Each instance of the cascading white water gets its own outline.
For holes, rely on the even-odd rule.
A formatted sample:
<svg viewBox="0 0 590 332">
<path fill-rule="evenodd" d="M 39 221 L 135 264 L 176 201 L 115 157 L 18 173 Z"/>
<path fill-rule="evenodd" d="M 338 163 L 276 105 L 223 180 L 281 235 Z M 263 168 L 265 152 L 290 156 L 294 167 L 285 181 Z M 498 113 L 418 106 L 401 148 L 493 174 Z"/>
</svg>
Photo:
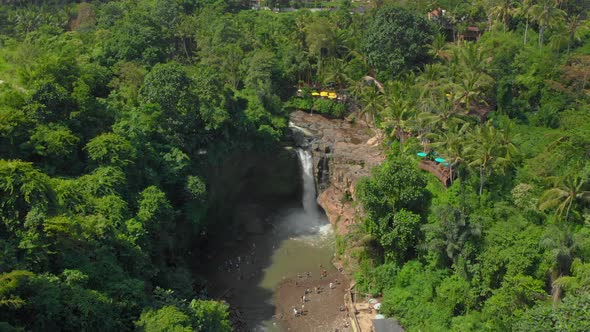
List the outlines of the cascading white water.
<svg viewBox="0 0 590 332">
<path fill-rule="evenodd" d="M 316 190 L 314 174 L 314 166 L 311 152 L 299 147 L 296 151 L 301 167 L 301 176 L 303 191 L 301 200 L 302 206 L 292 207 L 283 209 L 273 218 L 272 229 L 269 234 L 261 237 L 261 242 L 268 241 L 272 244 L 272 255 L 269 266 L 265 268 L 263 276 L 259 286 L 268 291 L 274 291 L 279 284 L 287 278 L 294 279 L 303 272 L 316 270 L 318 266 L 324 266 L 330 274 L 336 273 L 336 269 L 331 264 L 334 253 L 334 239 L 332 227 L 316 200 Z M 247 293 L 253 289 L 249 288 L 241 293 L 241 297 L 247 304 L 240 310 L 243 316 L 254 321 L 261 316 L 269 318 L 266 311 L 261 314 L 252 310 L 252 299 Z M 253 331 L 279 331 L 276 325 L 276 320 L 269 319 L 254 328 Z"/>
<path fill-rule="evenodd" d="M 302 175 L 303 189 L 302 202 L 305 213 L 312 219 L 317 220 L 319 213 L 316 200 L 316 193 L 315 180 L 313 174 L 313 162 L 312 155 L 309 151 L 299 148 L 298 147 L 297 152 L 302 168 Z"/>
</svg>

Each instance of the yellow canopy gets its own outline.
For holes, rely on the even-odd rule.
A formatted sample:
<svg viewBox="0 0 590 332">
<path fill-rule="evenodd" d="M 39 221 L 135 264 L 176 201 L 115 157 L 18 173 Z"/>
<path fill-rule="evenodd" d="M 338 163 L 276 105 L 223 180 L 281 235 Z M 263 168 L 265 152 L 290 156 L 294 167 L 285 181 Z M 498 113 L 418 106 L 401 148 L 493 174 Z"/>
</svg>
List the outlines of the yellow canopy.
<svg viewBox="0 0 590 332">
<path fill-rule="evenodd" d="M 328 98 L 332 99 L 336 99 L 337 97 L 337 95 L 335 94 L 329 94 Z"/>
<path fill-rule="evenodd" d="M 321 93 L 320 91 L 320 96 L 325 97 L 329 96 L 328 95 L 328 92 L 322 91 Z"/>
<path fill-rule="evenodd" d="M 311 93 L 312 96 L 319 96 L 320 94 L 319 93 L 314 91 L 314 92 Z"/>
</svg>

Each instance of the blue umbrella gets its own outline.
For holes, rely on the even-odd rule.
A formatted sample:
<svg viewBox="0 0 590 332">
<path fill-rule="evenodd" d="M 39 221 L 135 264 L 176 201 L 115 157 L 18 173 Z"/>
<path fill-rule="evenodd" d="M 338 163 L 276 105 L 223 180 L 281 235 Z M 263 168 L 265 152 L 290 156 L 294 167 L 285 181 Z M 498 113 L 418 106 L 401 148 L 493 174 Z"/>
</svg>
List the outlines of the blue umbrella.
<svg viewBox="0 0 590 332">
<path fill-rule="evenodd" d="M 417 155 L 421 157 L 426 157 L 427 155 L 427 153 L 423 152 L 418 152 Z"/>
<path fill-rule="evenodd" d="M 434 159 L 436 160 L 435 161 L 439 163 L 445 162 L 445 159 L 438 157 Z"/>
</svg>

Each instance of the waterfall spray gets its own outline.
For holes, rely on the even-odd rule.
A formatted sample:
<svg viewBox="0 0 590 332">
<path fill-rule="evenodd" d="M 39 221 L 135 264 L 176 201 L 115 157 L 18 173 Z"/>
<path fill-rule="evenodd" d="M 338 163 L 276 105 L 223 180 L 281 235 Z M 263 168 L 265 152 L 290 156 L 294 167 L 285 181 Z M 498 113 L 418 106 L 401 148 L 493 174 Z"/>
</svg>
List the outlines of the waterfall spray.
<svg viewBox="0 0 590 332">
<path fill-rule="evenodd" d="M 316 193 L 315 180 L 313 174 L 313 162 L 312 155 L 309 151 L 299 148 L 297 152 L 302 168 L 302 176 L 303 188 L 302 203 L 305 213 L 310 217 L 315 219 L 319 216 L 319 212 L 316 200 Z"/>
</svg>

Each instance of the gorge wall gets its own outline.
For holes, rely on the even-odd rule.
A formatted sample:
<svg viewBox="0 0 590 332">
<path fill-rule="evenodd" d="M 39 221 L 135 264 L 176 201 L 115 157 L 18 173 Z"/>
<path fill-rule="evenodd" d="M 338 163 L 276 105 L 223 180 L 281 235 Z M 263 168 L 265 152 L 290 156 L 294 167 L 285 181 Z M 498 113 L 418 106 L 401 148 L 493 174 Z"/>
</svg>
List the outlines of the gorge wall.
<svg viewBox="0 0 590 332">
<path fill-rule="evenodd" d="M 353 203 L 355 186 L 359 178 L 369 175 L 371 168 L 381 163 L 385 158 L 379 145 L 379 141 L 365 122 L 358 119 L 354 114 L 345 119 L 329 119 L 319 115 L 298 111 L 291 114 L 290 123 L 294 139 L 297 145 L 307 147 L 312 152 L 316 179 L 318 188 L 318 203 L 325 211 L 330 221 L 335 227 L 335 231 L 339 234 L 347 234 L 349 228 L 354 222 L 356 211 Z"/>
</svg>

